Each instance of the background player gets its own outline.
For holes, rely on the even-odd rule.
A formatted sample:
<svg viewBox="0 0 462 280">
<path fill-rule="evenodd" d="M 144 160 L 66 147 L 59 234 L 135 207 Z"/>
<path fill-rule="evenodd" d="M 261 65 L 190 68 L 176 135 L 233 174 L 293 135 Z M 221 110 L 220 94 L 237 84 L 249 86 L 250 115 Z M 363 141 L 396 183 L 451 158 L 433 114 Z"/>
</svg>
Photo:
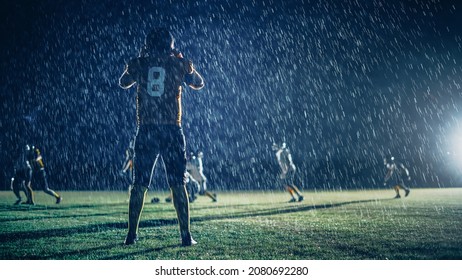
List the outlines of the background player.
<svg viewBox="0 0 462 280">
<path fill-rule="evenodd" d="M 276 153 L 276 157 L 280 168 L 280 173 L 278 177 L 279 181 L 289 193 L 292 197 L 289 202 L 303 201 L 304 198 L 301 192 L 298 188 L 294 183 L 296 168 L 295 164 L 293 162 L 291 154 L 285 143 L 283 143 L 280 147 L 275 143 L 273 143 L 272 148 Z"/>
<path fill-rule="evenodd" d="M 384 157 L 384 164 L 387 168 L 387 172 L 384 179 L 384 186 L 387 186 L 387 182 L 393 187 L 396 193 L 395 198 L 401 198 L 400 194 L 399 192 L 400 188 L 404 189 L 406 198 L 410 192 L 410 187 L 406 186 L 405 181 L 410 182 L 411 178 L 408 170 L 402 163 L 396 162 L 394 157 L 389 157 L 388 159 Z"/>
<path fill-rule="evenodd" d="M 185 139 L 181 126 L 182 108 L 181 96 L 183 82 L 196 91 L 204 87 L 204 83 L 202 78 L 195 69 L 191 61 L 184 59 L 180 52 L 174 51 L 174 38 L 166 28 L 157 28 L 148 34 L 139 56 L 128 62 L 122 75 L 119 80 L 119 85 L 126 90 L 136 84 L 137 122 L 137 130 L 135 140 L 135 150 L 133 162 L 134 172 L 133 186 L 131 191 L 129 205 L 129 226 L 125 244 L 129 245 L 136 242 L 140 217 L 143 208 L 146 192 L 150 185 L 153 167 L 158 156 L 162 156 L 167 172 L 167 180 L 173 195 L 173 203 L 176 210 L 179 223 L 180 234 L 183 246 L 190 246 L 196 243 L 191 236 L 190 230 L 189 203 L 185 185 L 186 162 Z"/>
<path fill-rule="evenodd" d="M 207 190 L 207 179 L 203 172 L 203 152 L 198 152 L 197 156 L 193 153 L 190 154 L 190 157 L 186 165 L 187 170 L 190 175 L 192 183 L 196 183 L 199 195 L 203 195 L 207 196 L 212 199 L 213 202 L 217 202 L 217 197 L 216 193 L 212 193 Z"/>
<path fill-rule="evenodd" d="M 37 184 L 38 185 L 41 186 L 42 190 L 47 194 L 54 197 L 56 200 L 56 204 L 58 204 L 62 201 L 62 197 L 53 190 L 49 188 L 43 158 L 39 149 L 34 146 L 26 145 L 26 159 L 28 163 L 32 169 L 32 173 L 31 186 L 33 190 Z M 33 199 L 33 194 L 32 197 Z"/>
<path fill-rule="evenodd" d="M 26 161 L 25 152 L 23 151 L 18 159 L 15 164 L 14 169 L 14 175 L 11 179 L 11 189 L 18 200 L 13 204 L 17 205 L 21 203 L 22 199 L 20 193 L 22 190 L 26 196 L 26 200 L 25 204 L 29 204 L 33 205 L 34 203 L 33 196 L 33 192 L 31 188 L 32 169 L 28 162 Z"/>
</svg>

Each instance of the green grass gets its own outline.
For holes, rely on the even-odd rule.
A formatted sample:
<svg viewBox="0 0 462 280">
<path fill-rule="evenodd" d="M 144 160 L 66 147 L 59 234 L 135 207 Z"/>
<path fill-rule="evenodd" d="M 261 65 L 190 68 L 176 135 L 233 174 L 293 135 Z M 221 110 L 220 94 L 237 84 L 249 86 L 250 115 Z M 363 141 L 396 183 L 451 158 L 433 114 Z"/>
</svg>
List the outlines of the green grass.
<svg viewBox="0 0 462 280">
<path fill-rule="evenodd" d="M 180 247 L 177 222 L 172 204 L 163 202 L 166 193 L 148 193 L 148 199 L 158 195 L 162 202 L 157 204 L 146 203 L 143 213 L 138 244 L 130 246 L 122 246 L 126 232 L 128 211 L 127 192 L 63 192 L 64 201 L 59 205 L 54 205 L 54 199 L 41 192 L 36 192 L 36 206 L 12 206 L 15 199 L 12 192 L 0 192 L 0 259 L 173 259 L 197 260 L 204 259 L 233 260 L 260 259 L 264 260 L 311 259 L 319 260 L 406 259 L 419 260 L 462 259 L 462 189 L 413 189 L 409 198 L 391 199 L 394 194 L 392 190 L 321 192 L 305 192 L 305 202 L 288 204 L 288 194 L 281 192 L 233 192 L 219 193 L 219 203 L 212 203 L 207 197 L 200 197 L 191 206 L 191 228 L 198 245 L 191 247 Z"/>
</svg>

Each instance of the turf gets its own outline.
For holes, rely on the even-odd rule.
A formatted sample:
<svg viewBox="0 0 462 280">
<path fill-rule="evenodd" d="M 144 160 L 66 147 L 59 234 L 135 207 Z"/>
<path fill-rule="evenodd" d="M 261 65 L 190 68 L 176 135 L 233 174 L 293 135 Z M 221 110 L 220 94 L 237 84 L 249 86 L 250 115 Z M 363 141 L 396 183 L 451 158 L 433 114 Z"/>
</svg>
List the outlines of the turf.
<svg viewBox="0 0 462 280">
<path fill-rule="evenodd" d="M 294 259 L 315 260 L 362 260 L 366 259 L 425 260 L 462 259 L 462 189 L 458 188 L 444 189 L 413 189 L 409 198 L 393 199 L 393 190 L 380 190 L 321 192 L 305 192 L 305 200 L 301 203 L 286 203 L 289 197 L 284 192 L 227 192 L 218 194 L 219 201 L 214 203 L 206 197 L 200 197 L 191 206 L 191 225 L 194 238 L 198 241 L 198 245 L 190 247 L 179 247 L 179 233 L 174 209 L 171 203 L 163 202 L 168 193 L 148 193 L 148 198 L 161 197 L 161 203 L 156 204 L 146 203 L 143 213 L 138 243 L 131 246 L 123 246 L 127 226 L 128 206 L 126 192 L 63 192 L 63 202 L 59 205 L 54 205 L 54 199 L 41 192 L 36 193 L 36 206 L 12 205 L 15 200 L 13 192 L 0 192 L 0 259 L 52 259 L 57 260 L 104 259 L 225 260 L 290 260 Z"/>
</svg>

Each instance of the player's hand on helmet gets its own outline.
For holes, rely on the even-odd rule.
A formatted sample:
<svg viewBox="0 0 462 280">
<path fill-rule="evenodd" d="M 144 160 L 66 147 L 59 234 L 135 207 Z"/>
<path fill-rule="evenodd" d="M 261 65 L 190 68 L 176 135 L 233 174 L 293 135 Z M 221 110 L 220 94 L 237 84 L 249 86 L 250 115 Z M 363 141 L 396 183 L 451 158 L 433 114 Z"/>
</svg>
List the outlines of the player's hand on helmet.
<svg viewBox="0 0 462 280">
<path fill-rule="evenodd" d="M 173 56 L 177 57 L 178 58 L 183 58 L 183 57 L 182 53 L 178 50 L 176 49 L 172 49 L 172 52 Z"/>
</svg>

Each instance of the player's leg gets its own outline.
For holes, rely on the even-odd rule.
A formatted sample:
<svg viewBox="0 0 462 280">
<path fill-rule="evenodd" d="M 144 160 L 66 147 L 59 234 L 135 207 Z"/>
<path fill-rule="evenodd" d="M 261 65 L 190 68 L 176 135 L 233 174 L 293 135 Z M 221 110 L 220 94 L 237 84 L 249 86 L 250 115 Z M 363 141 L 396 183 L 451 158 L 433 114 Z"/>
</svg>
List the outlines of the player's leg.
<svg viewBox="0 0 462 280">
<path fill-rule="evenodd" d="M 134 185 L 131 189 L 130 197 L 129 202 L 129 213 L 128 232 L 127 236 L 125 240 L 125 245 L 129 245 L 136 242 L 141 213 L 143 209 L 145 197 L 146 197 L 147 187 L 142 186 L 138 185 Z"/>
<path fill-rule="evenodd" d="M 396 196 L 393 198 L 401 198 L 400 193 L 399 194 L 400 186 L 398 185 L 396 185 L 392 188 L 395 190 Z"/>
<path fill-rule="evenodd" d="M 292 184 L 290 186 L 295 194 L 297 194 L 298 198 L 299 203 L 300 202 L 304 200 L 304 197 L 299 189 L 296 185 Z"/>
<path fill-rule="evenodd" d="M 289 202 L 296 202 L 296 198 L 294 194 L 295 192 L 291 186 L 287 185 L 285 187 L 287 191 L 288 191 L 291 196 L 291 200 L 290 198 Z"/>
<path fill-rule="evenodd" d="M 59 204 L 62 200 L 61 196 L 51 189 L 49 188 L 47 179 L 47 175 L 45 169 L 41 169 L 38 175 L 41 181 L 42 185 L 43 191 L 47 194 L 54 197 L 56 200 L 56 204 Z"/>
<path fill-rule="evenodd" d="M 27 199 L 26 204 L 34 205 L 35 204 L 34 199 L 34 193 L 31 185 L 32 179 L 32 170 L 30 169 L 24 172 L 24 183 L 25 181 L 24 189 L 23 189 L 25 193 Z"/>
<path fill-rule="evenodd" d="M 188 182 L 186 182 L 186 190 L 188 194 L 189 201 L 190 203 L 194 202 L 197 198 L 195 194 L 195 188 L 196 188 L 194 184 L 190 181 Z"/>
<path fill-rule="evenodd" d="M 408 196 L 410 192 L 410 189 L 404 182 L 403 180 L 400 184 L 401 188 L 405 191 L 405 197 L 407 197 Z"/>
<path fill-rule="evenodd" d="M 31 185 L 30 181 L 26 181 L 23 189 L 27 199 L 25 203 L 26 204 L 35 205 L 34 198 L 34 193 L 32 188 Z"/>
<path fill-rule="evenodd" d="M 190 202 L 196 200 L 198 195 L 200 191 L 200 185 L 190 174 L 186 176 L 186 184 Z"/>
<path fill-rule="evenodd" d="M 210 191 L 206 191 L 205 194 L 206 196 L 212 199 L 212 202 L 217 202 L 217 197 L 216 193 L 211 193 Z"/>
<path fill-rule="evenodd" d="M 125 245 L 130 245 L 136 243 L 141 214 L 143 209 L 147 190 L 150 183 L 153 167 L 155 160 L 151 157 L 156 154 L 155 140 L 151 139 L 147 131 L 143 129 L 143 131 L 139 131 L 135 143 L 135 149 L 133 161 L 133 184 L 130 193 L 128 223 L 128 232 L 125 241 Z"/>
<path fill-rule="evenodd" d="M 207 197 L 211 198 L 213 202 L 217 202 L 217 196 L 216 194 L 211 192 L 207 190 L 207 181 L 206 177 L 202 174 L 201 176 L 200 187 L 201 190 Z"/>
<path fill-rule="evenodd" d="M 182 240 L 182 245 L 187 246 L 194 245 L 195 241 L 192 240 L 190 232 L 190 220 L 189 205 L 189 201 L 187 193 L 184 185 L 176 184 L 171 187 L 173 198 L 173 203 L 176 211 L 179 224 L 181 240 Z"/>
<path fill-rule="evenodd" d="M 22 180 L 20 180 L 16 175 L 16 178 L 12 178 L 11 184 L 11 188 L 17 199 L 14 205 L 19 205 L 22 201 L 21 194 L 20 196 L 21 185 L 23 184 Z"/>
<path fill-rule="evenodd" d="M 186 183 L 186 162 L 185 139 L 181 128 L 176 127 L 169 131 L 170 140 L 168 144 L 162 152 L 165 165 L 167 170 L 169 186 L 171 187 L 173 202 L 177 215 L 179 224 L 180 234 L 183 246 L 190 246 L 197 243 L 192 239 L 190 231 L 190 224 L 189 201 L 185 185 Z"/>
<path fill-rule="evenodd" d="M 290 193 L 291 193 L 293 198 L 295 198 L 295 196 L 293 194 L 295 193 L 298 198 L 298 199 L 299 202 L 303 201 L 304 198 L 301 192 L 298 187 L 294 184 L 295 178 L 295 174 L 296 174 L 295 170 L 290 169 L 288 172 L 285 179 L 287 187 L 291 189 Z"/>
</svg>

